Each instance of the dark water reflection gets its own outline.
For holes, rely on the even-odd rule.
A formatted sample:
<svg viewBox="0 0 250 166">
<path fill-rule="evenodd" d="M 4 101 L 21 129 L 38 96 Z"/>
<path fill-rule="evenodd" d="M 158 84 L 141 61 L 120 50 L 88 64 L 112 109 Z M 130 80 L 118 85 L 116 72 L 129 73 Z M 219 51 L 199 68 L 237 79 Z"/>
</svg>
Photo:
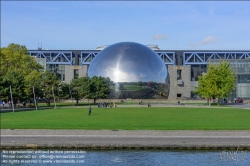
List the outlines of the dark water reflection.
<svg viewBox="0 0 250 166">
<path fill-rule="evenodd" d="M 1 150 L 1 166 L 14 165 L 22 165 L 26 166 L 35 165 L 39 166 L 44 165 L 52 166 L 53 165 L 57 165 L 72 166 L 77 165 L 100 166 L 106 165 L 129 166 L 163 166 L 167 165 L 174 166 L 191 166 L 195 165 L 204 166 L 232 166 L 236 165 L 243 166 L 250 166 L 250 153 L 246 151 L 147 151 L 145 150 L 141 151 L 111 150 L 109 151 L 103 150 L 104 151 L 86 150 L 87 151 L 81 150 L 24 150 Z"/>
</svg>

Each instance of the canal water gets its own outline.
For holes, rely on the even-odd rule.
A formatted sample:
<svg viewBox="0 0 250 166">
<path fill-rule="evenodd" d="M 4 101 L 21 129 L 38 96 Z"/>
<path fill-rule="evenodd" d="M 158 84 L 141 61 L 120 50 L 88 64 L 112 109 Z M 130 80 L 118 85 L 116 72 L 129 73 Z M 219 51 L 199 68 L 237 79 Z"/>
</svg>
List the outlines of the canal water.
<svg viewBox="0 0 250 166">
<path fill-rule="evenodd" d="M 44 166 L 42 165 L 51 166 L 57 165 L 60 166 L 73 166 L 77 165 L 96 166 L 167 166 L 208 166 L 236 166 L 250 166 L 250 153 L 245 150 L 233 150 L 211 151 L 176 151 L 172 150 L 168 151 L 152 150 L 111 150 L 77 150 L 75 149 L 65 150 L 14 150 L 6 149 L 8 150 L 1 150 L 1 166 L 18 165 L 29 166 L 33 165 L 38 166 Z"/>
</svg>

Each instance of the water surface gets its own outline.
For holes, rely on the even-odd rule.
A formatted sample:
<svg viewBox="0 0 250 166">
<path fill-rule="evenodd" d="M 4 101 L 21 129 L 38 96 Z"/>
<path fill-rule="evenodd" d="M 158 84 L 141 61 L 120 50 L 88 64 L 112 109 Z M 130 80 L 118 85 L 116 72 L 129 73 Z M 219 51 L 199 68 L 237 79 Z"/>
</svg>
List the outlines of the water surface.
<svg viewBox="0 0 250 166">
<path fill-rule="evenodd" d="M 77 165 L 100 166 L 106 165 L 129 166 L 131 165 L 136 166 L 163 166 L 167 165 L 174 166 L 192 166 L 196 165 L 203 166 L 232 166 L 236 165 L 241 166 L 250 166 L 250 153 L 244 150 L 234 151 L 172 151 L 134 150 L 80 150 L 73 149 L 69 150 L 1 150 L 1 166 L 18 165 L 22 165 L 27 166 L 34 165 L 38 166 L 45 165 L 51 166 L 54 165 L 73 166 Z"/>
</svg>

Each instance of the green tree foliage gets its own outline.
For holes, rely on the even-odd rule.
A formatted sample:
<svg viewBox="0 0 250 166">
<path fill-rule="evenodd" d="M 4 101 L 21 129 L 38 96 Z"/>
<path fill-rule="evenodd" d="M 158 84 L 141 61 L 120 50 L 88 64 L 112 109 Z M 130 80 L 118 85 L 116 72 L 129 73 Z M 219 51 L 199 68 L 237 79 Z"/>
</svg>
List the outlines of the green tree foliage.
<svg viewBox="0 0 250 166">
<path fill-rule="evenodd" d="M 108 81 L 111 79 L 106 79 L 108 78 L 94 76 L 94 77 L 90 79 L 89 77 L 83 77 L 76 79 L 72 80 L 70 86 L 72 90 L 72 96 L 77 100 L 77 104 L 78 104 L 78 100 L 82 98 L 89 99 L 94 99 L 94 103 L 96 103 L 96 100 L 102 98 L 107 98 L 110 92 L 109 89 L 109 85 Z"/>
<path fill-rule="evenodd" d="M 35 82 L 35 77 L 39 77 L 40 76 L 39 71 L 43 67 L 37 63 L 34 59 L 35 58 L 30 57 L 29 53 L 25 46 L 22 46 L 17 44 L 11 43 L 13 44 L 9 44 L 9 46 L 5 48 L 1 48 L 0 57 L 0 78 L 0 84 L 1 84 L 0 88 L 1 96 L 0 94 L 1 99 L 5 100 L 10 99 L 9 86 L 10 85 L 12 86 L 13 92 L 14 103 L 16 103 L 18 99 L 23 100 L 21 99 L 26 99 L 30 96 L 32 95 L 31 86 Z"/>
<path fill-rule="evenodd" d="M 48 106 L 50 106 L 50 102 L 53 98 L 53 97 L 52 86 L 53 88 L 54 94 L 56 99 L 60 98 L 59 97 L 59 93 L 58 92 L 61 81 L 61 80 L 58 79 L 55 73 L 49 72 L 51 71 L 45 71 L 47 72 L 43 73 L 41 87 L 42 85 L 42 89 L 44 94 L 43 93 L 46 102 Z"/>
<path fill-rule="evenodd" d="M 199 95 L 203 97 L 208 98 L 209 105 L 210 107 L 211 102 L 211 98 L 216 98 L 214 97 L 218 96 L 219 90 L 217 86 L 217 82 L 218 78 L 217 73 L 217 69 L 215 65 L 211 64 L 210 66 L 209 64 L 209 68 L 207 72 L 208 73 L 203 74 L 203 75 L 198 77 L 198 86 L 195 92 L 199 94 Z"/>
<path fill-rule="evenodd" d="M 78 101 L 82 98 L 87 98 L 87 94 L 89 93 L 89 87 L 90 79 L 87 77 L 81 77 L 77 79 L 73 79 L 71 82 L 70 87 L 72 96 L 76 101 L 76 105 L 78 105 Z"/>
<path fill-rule="evenodd" d="M 1 52 L 0 57 L 1 60 L 0 63 L 2 75 L 3 74 L 5 75 L 8 71 L 13 70 L 17 71 L 17 72 L 21 73 L 25 76 L 30 75 L 28 74 L 34 70 L 37 70 L 42 69 L 42 66 L 40 65 L 30 56 L 28 51 L 26 47 L 21 45 L 12 43 L 13 44 L 9 44 L 8 47 L 4 48 L 1 48 Z"/>
<path fill-rule="evenodd" d="M 228 62 L 222 62 L 217 65 L 211 64 L 209 65 L 207 73 L 203 74 L 203 75 L 198 77 L 198 86 L 195 91 L 197 93 L 201 96 L 207 98 L 208 98 L 209 105 L 210 107 L 211 102 L 211 98 L 218 98 L 218 99 L 227 97 L 230 93 L 235 87 L 235 72 L 233 72 Z"/>
<path fill-rule="evenodd" d="M 0 99 L 6 101 L 10 99 L 10 92 L 9 85 L 10 85 L 8 80 L 2 75 L 0 73 Z"/>
<path fill-rule="evenodd" d="M 33 70 L 30 74 L 25 77 L 26 87 L 26 92 L 30 98 L 33 98 L 33 86 L 34 88 L 34 89 L 36 97 L 43 97 L 42 84 L 41 85 L 42 81 L 43 73 L 36 70 Z"/>
<path fill-rule="evenodd" d="M 110 92 L 109 90 L 108 83 L 106 82 L 104 77 L 100 77 L 94 76 L 93 78 L 92 76 L 89 87 L 90 88 L 90 92 L 87 96 L 89 97 L 87 98 L 94 99 L 94 103 L 96 103 L 96 100 L 99 99 L 103 98 L 107 98 Z"/>
<path fill-rule="evenodd" d="M 21 100 L 27 99 L 27 96 L 25 92 L 25 82 L 23 74 L 18 72 L 14 70 L 12 71 L 8 71 L 4 78 L 4 83 L 8 83 L 3 88 L 5 89 L 5 100 L 8 95 L 10 100 L 10 89 L 9 85 L 11 85 L 12 95 L 13 99 L 13 103 L 16 105 L 18 100 L 23 101 Z M 8 84 L 8 87 L 7 85 Z"/>
<path fill-rule="evenodd" d="M 60 85 L 59 83 L 58 97 L 61 99 L 66 99 L 70 98 L 70 86 L 69 88 L 70 84 L 63 82 L 62 81 Z"/>
<path fill-rule="evenodd" d="M 226 62 L 222 62 L 217 66 L 218 70 L 218 77 L 219 75 L 218 83 L 219 95 L 217 96 L 219 99 L 222 98 L 226 98 L 235 87 L 236 75 L 236 74 L 232 69 L 230 65 L 230 63 Z"/>
</svg>

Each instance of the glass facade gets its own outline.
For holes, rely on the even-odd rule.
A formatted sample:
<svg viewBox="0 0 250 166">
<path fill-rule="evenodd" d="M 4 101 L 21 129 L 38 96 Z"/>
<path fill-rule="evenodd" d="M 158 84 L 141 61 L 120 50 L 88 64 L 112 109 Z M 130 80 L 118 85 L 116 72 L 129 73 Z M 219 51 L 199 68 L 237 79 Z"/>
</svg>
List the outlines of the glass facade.
<svg viewBox="0 0 250 166">
<path fill-rule="evenodd" d="M 47 64 L 46 67 L 46 69 L 51 71 L 52 72 L 56 73 L 57 76 L 61 81 L 65 81 L 65 65 L 53 64 Z"/>
<path fill-rule="evenodd" d="M 236 87 L 232 92 L 229 97 L 229 99 L 233 100 L 235 98 L 250 99 L 250 59 L 243 59 L 241 60 L 222 60 L 229 62 L 232 68 L 236 73 Z M 218 64 L 221 61 L 217 60 L 210 60 L 210 63 Z"/>
<path fill-rule="evenodd" d="M 44 58 L 40 58 L 34 57 L 35 61 L 43 67 L 44 68 L 39 71 L 45 72 L 46 70 L 46 59 Z"/>
<path fill-rule="evenodd" d="M 198 76 L 201 76 L 203 72 L 204 73 L 205 73 L 207 69 L 207 65 L 191 65 L 191 81 L 198 81 Z"/>
</svg>

